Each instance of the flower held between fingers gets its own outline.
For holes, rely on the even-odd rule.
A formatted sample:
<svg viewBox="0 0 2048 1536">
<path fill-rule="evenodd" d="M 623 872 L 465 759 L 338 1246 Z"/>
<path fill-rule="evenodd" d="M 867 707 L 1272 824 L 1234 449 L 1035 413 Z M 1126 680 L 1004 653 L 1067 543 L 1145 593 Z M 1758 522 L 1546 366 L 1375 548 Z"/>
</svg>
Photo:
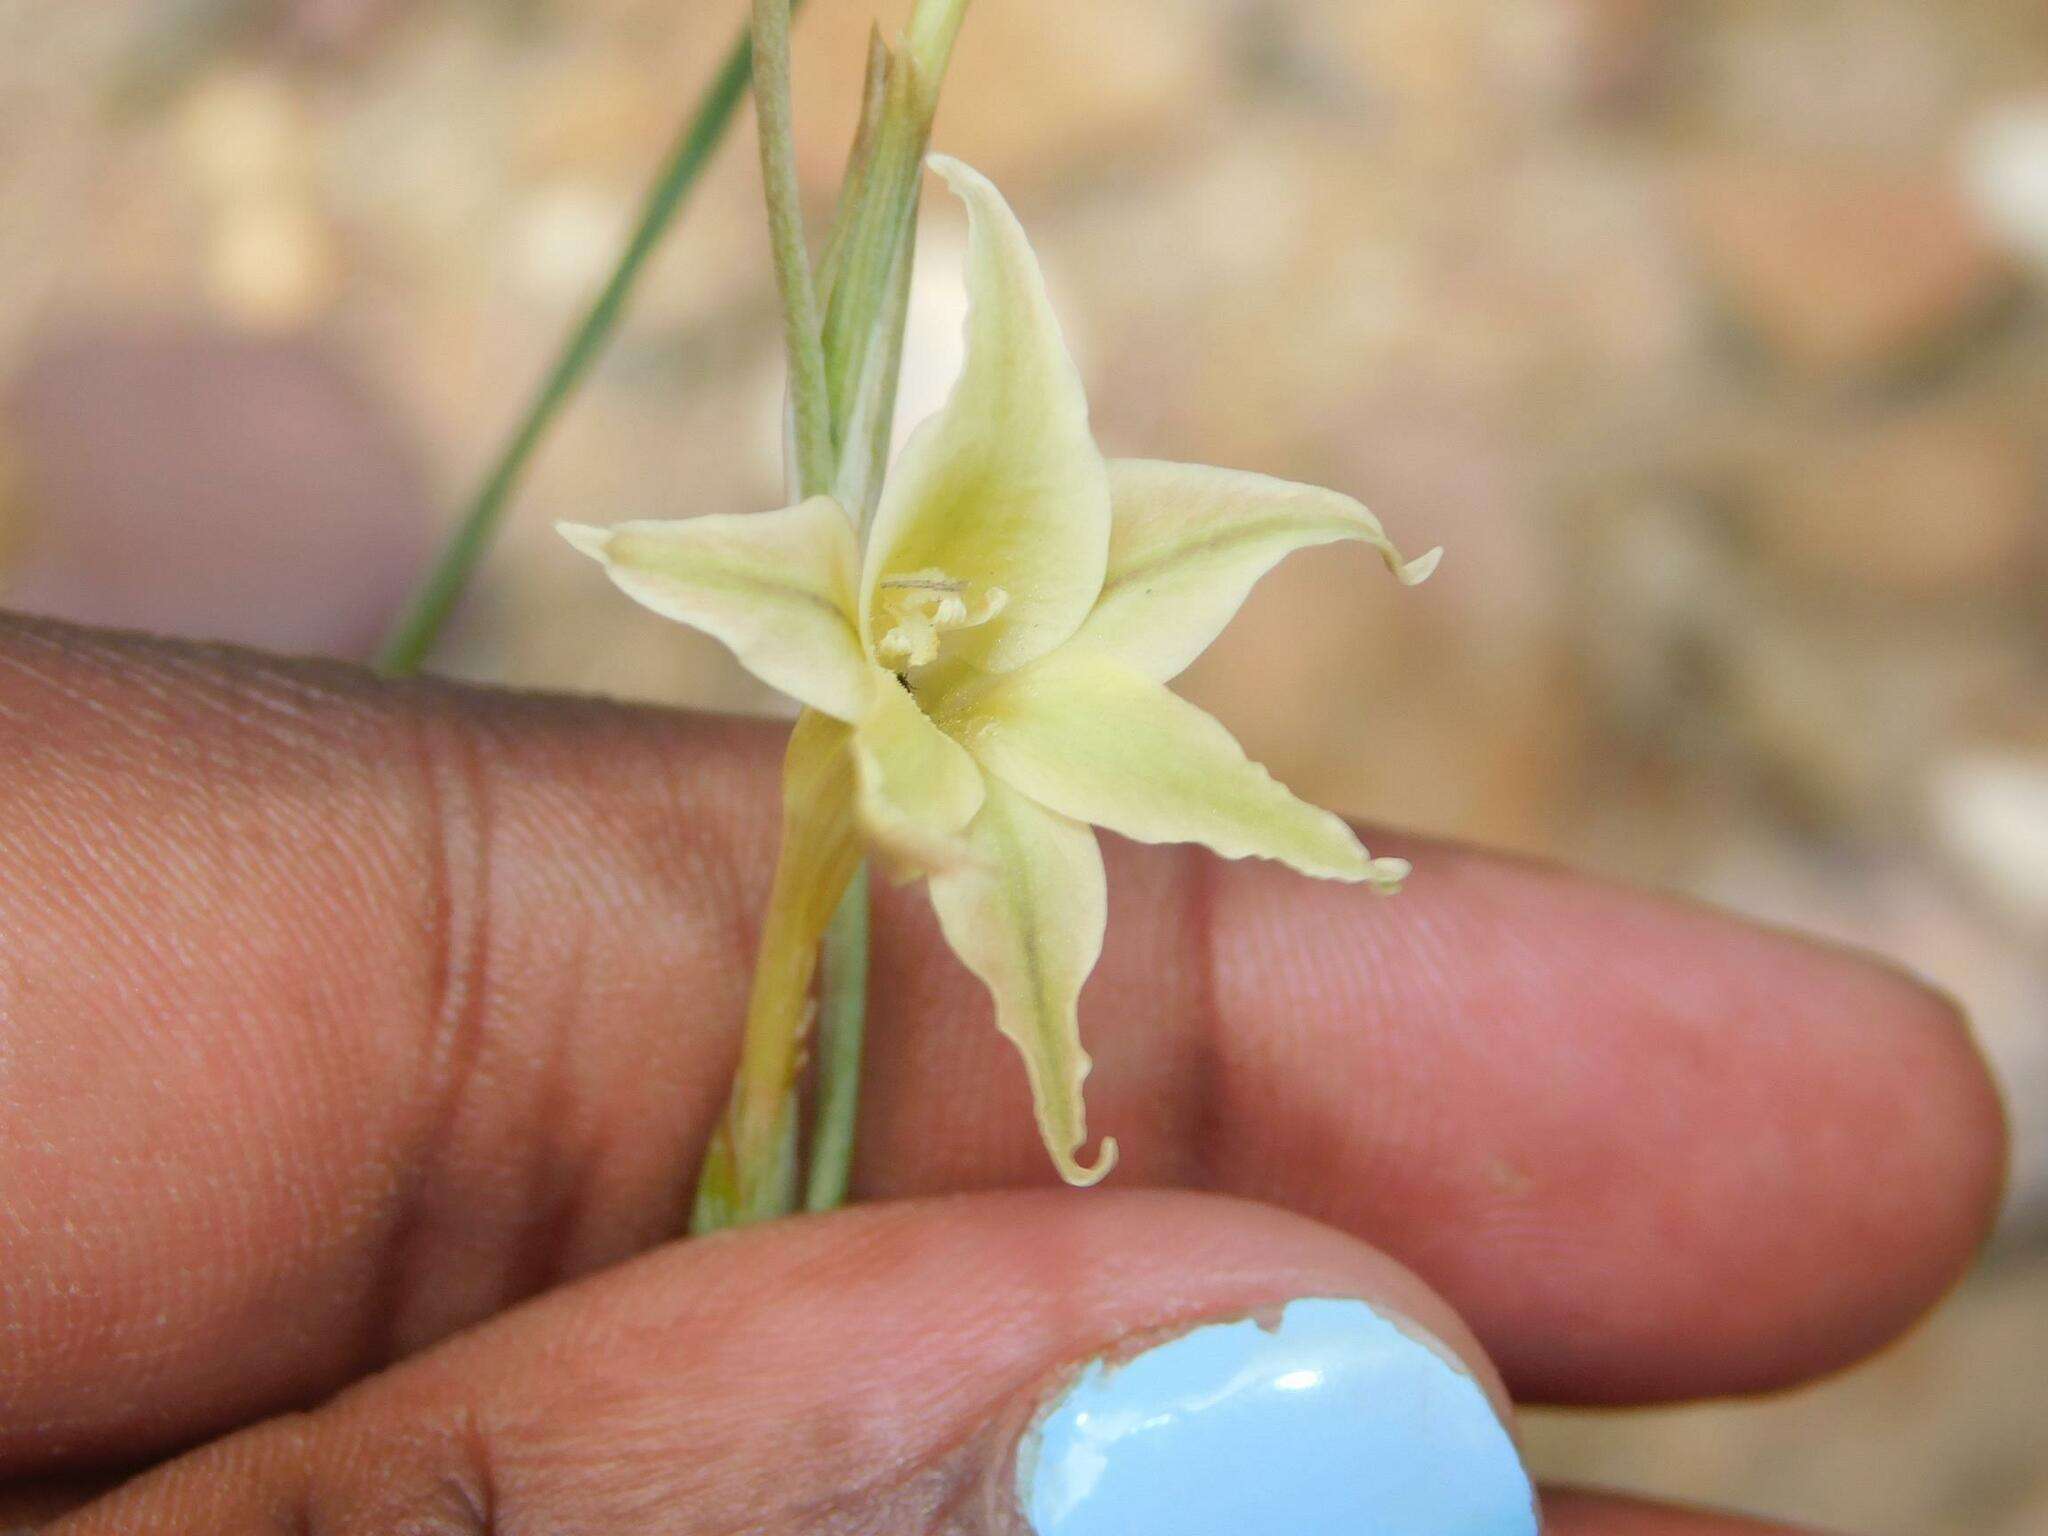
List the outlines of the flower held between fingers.
<svg viewBox="0 0 2048 1536">
<path fill-rule="evenodd" d="M 1408 865 L 1370 856 L 1342 820 L 1295 797 L 1245 754 L 1221 724 L 1165 686 L 1220 634 L 1260 577 L 1294 549 L 1346 540 L 1371 544 L 1405 584 L 1427 578 L 1439 552 L 1405 563 L 1366 508 L 1334 492 L 1211 467 L 1103 459 L 1089 430 L 1087 404 L 1023 230 L 993 185 L 957 160 L 931 159 L 969 213 L 967 359 L 947 405 L 915 430 L 886 480 L 864 554 L 851 519 L 825 496 L 780 511 L 561 530 L 641 604 L 717 637 L 756 675 L 808 707 L 791 747 L 789 773 L 822 802 L 842 802 L 861 836 L 901 873 L 925 876 L 947 942 L 992 993 L 998 1026 L 1023 1053 L 1044 1144 L 1070 1183 L 1095 1183 L 1115 1161 L 1110 1140 L 1087 1166 L 1077 998 L 1101 951 L 1107 912 L 1103 866 L 1091 823 L 1144 842 L 1197 842 L 1226 857 L 1272 857 L 1312 876 L 1397 888 Z M 859 858 L 855 849 L 797 860 L 811 889 L 790 895 L 806 913 L 829 915 Z M 815 945 L 820 915 L 781 942 Z M 793 865 L 786 839 L 778 891 Z"/>
</svg>

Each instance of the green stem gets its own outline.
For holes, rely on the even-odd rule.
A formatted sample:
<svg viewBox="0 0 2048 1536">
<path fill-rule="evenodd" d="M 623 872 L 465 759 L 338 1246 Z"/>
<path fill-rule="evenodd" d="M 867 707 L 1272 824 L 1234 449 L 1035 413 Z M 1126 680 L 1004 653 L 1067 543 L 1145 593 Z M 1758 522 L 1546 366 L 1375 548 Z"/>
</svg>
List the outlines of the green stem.
<svg viewBox="0 0 2048 1536">
<path fill-rule="evenodd" d="M 910 49 L 916 65 L 906 72 L 892 65 L 878 42 L 871 46 L 866 97 L 826 269 L 829 343 L 837 343 L 827 365 L 853 386 L 835 401 L 834 436 L 840 447 L 836 489 L 864 529 L 873 511 L 894 417 L 917 223 L 917 178 L 940 86 L 969 0 L 920 0 L 911 22 Z M 820 987 L 820 1056 L 805 1209 L 824 1212 L 843 1205 L 848 1192 L 864 1052 L 870 929 L 870 877 L 864 864 L 837 909 L 826 939 Z M 854 277 L 841 264 L 860 262 L 862 235 L 879 233 L 889 254 L 877 270 Z M 899 135 L 906 184 L 892 194 L 876 185 L 890 171 L 890 135 Z M 844 304 L 855 298 L 866 302 L 865 323 L 848 323 Z M 865 290 L 851 295 L 842 284 L 863 281 Z M 885 99 L 907 89 L 915 99 Z"/>
<path fill-rule="evenodd" d="M 800 495 L 811 496 L 828 492 L 833 478 L 832 424 L 815 280 L 805 242 L 795 157 L 789 46 L 791 0 L 753 0 L 753 72 L 762 169 L 773 259 L 784 311 L 793 425 L 795 472 Z"/>
<path fill-rule="evenodd" d="M 909 23 L 907 37 L 909 50 L 933 85 L 934 92 L 947 67 L 954 44 L 971 0 L 920 0 Z"/>
<path fill-rule="evenodd" d="M 805 1208 L 812 1212 L 832 1211 L 846 1202 L 858 1108 L 868 982 L 870 913 L 868 865 L 862 865 L 837 909 L 825 939 L 821 982 L 819 1091 L 814 1120 Z"/>
<path fill-rule="evenodd" d="M 796 167 L 789 53 L 790 0 L 753 0 L 753 73 L 763 181 L 774 265 L 784 312 L 788 361 L 793 469 L 799 496 L 829 493 L 835 479 L 836 457 L 817 282 L 807 250 Z M 824 944 L 826 973 L 820 983 L 822 1011 L 829 1015 L 827 1050 L 854 1052 L 854 1069 L 847 1081 L 832 1073 L 829 1087 L 837 1100 L 857 1096 L 859 1055 L 865 1008 L 867 932 L 865 868 L 835 910 Z M 844 1101 L 820 1112 L 831 1124 L 820 1132 L 845 1141 L 838 1156 L 813 1172 L 820 1177 L 806 1197 L 829 1208 L 843 1201 L 855 1103 Z M 741 1188 L 761 1183 L 739 1169 Z M 785 1195 L 785 1209 L 794 1207 L 794 1186 Z M 841 1171 L 835 1188 L 831 1174 L 835 1166 Z"/>
<path fill-rule="evenodd" d="M 429 655 L 456 604 L 493 539 L 515 489 L 540 442 L 610 340 L 646 262 L 669 229 L 729 125 L 752 77 L 751 37 L 743 34 L 729 53 L 678 138 L 649 191 L 637 225 L 614 270 L 570 338 L 462 516 L 435 565 L 380 648 L 374 664 L 386 675 L 403 676 L 417 672 Z"/>
</svg>

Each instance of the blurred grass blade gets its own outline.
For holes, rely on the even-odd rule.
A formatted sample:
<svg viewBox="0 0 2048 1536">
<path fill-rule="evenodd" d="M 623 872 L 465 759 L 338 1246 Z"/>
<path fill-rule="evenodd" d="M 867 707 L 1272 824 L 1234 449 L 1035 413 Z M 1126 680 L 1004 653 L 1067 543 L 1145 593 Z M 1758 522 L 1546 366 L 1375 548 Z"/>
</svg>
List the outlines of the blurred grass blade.
<svg viewBox="0 0 2048 1536">
<path fill-rule="evenodd" d="M 789 417 L 795 487 L 800 498 L 829 493 L 833 476 L 832 410 L 828 394 L 815 275 L 806 244 L 794 139 L 790 49 L 791 0 L 753 0 L 752 59 L 761 166 L 772 254 L 783 311 L 788 367 Z"/>
<path fill-rule="evenodd" d="M 375 663 L 380 673 L 408 676 L 421 668 L 493 539 L 525 469 L 548 430 L 611 339 L 644 266 L 676 218 L 747 93 L 752 73 L 752 36 L 745 26 L 678 138 L 649 191 L 638 222 L 610 277 L 575 330 L 461 517 L 437 561 L 379 650 Z M 793 12 L 803 0 L 791 0 Z"/>
</svg>

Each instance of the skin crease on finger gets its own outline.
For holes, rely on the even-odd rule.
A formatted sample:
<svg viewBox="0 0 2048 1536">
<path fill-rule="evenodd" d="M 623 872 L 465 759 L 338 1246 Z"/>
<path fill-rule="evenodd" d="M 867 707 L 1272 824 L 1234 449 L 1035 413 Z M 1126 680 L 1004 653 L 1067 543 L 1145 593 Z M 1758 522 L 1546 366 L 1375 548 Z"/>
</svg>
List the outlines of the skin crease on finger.
<svg viewBox="0 0 2048 1536">
<path fill-rule="evenodd" d="M 350 670 L 0 623 L 0 1168 L 1 1476 L 137 1458 L 325 1393 L 530 1294 L 642 1251 L 679 1231 L 690 1170 L 728 1080 L 754 928 L 772 857 L 777 728 L 424 685 L 381 686 Z M 1988 1223 L 2002 1173 L 2002 1122 L 1981 1064 L 1946 1003 L 1891 971 L 1703 911 L 1436 844 L 1409 844 L 1417 877 L 1392 903 L 1182 852 L 1112 846 L 1110 947 L 1083 1003 L 1094 1124 L 1124 1141 L 1120 1185 L 1192 1184 L 1289 1206 L 1370 1239 L 1418 1271 L 1472 1322 L 1519 1396 L 1596 1402 L 1763 1389 L 1848 1362 L 1898 1331 L 1955 1280 Z M 861 1193 L 874 1197 L 1047 1181 L 1018 1068 L 913 889 L 882 898 Z"/>
<path fill-rule="evenodd" d="M 1435 1337 L 1504 1413 L 1504 1392 L 1457 1318 L 1413 1277 L 1353 1239 L 1270 1208 L 1200 1196 L 1138 1191 L 1091 1200 L 1060 1193 L 995 1195 L 883 1206 L 671 1247 L 536 1301 L 367 1382 L 323 1409 L 262 1426 L 177 1462 L 54 1527 L 50 1536 L 251 1536 L 295 1530 L 325 1536 L 627 1531 L 669 1536 L 1029 1536 L 1013 1499 L 1015 1446 L 1048 1396 L 1063 1391 L 1078 1361 L 1215 1318 L 1270 1318 L 1282 1297 L 1357 1296 Z M 1566 1499 L 1551 1530 L 1702 1536 L 1725 1527 L 1645 1512 L 1605 1523 L 1599 1505 Z"/>
</svg>

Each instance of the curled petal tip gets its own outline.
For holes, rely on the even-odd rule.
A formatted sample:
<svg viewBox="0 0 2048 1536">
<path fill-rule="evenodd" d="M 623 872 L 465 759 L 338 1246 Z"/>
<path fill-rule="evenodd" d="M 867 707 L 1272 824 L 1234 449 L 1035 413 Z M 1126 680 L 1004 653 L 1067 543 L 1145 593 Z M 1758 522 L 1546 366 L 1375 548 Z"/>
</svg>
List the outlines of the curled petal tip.
<svg viewBox="0 0 2048 1536">
<path fill-rule="evenodd" d="M 1370 864 L 1367 880 L 1377 894 L 1396 895 L 1412 871 L 1412 865 L 1408 860 L 1392 857 L 1374 858 Z"/>
<path fill-rule="evenodd" d="M 1405 586 L 1416 586 L 1427 580 L 1436 571 L 1444 552 L 1440 546 L 1410 561 L 1394 564 L 1392 568 L 1398 580 Z"/>
<path fill-rule="evenodd" d="M 1079 1188 L 1091 1187 L 1101 1182 L 1114 1168 L 1118 1159 L 1118 1144 L 1113 1137 L 1105 1137 L 1100 1144 L 1096 1159 L 1092 1166 L 1081 1164 L 1071 1153 L 1055 1154 L 1060 1175 L 1069 1185 Z"/>
<path fill-rule="evenodd" d="M 1000 202 L 1000 195 L 986 176 L 958 158 L 935 151 L 926 157 L 926 167 L 945 181 L 952 192 L 972 207 L 974 192 L 981 191 Z"/>
<path fill-rule="evenodd" d="M 601 562 L 606 562 L 611 530 L 559 520 L 555 525 L 556 530 L 577 550 Z"/>
</svg>

